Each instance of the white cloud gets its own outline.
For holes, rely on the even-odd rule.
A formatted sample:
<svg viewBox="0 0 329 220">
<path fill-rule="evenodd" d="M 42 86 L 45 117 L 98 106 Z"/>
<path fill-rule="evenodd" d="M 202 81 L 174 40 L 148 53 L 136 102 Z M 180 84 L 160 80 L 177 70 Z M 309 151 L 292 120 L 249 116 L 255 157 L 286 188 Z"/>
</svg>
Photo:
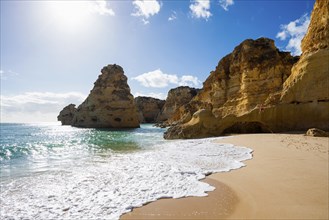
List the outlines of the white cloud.
<svg viewBox="0 0 329 220">
<path fill-rule="evenodd" d="M 226 11 L 228 11 L 228 7 L 234 4 L 234 1 L 232 0 L 220 0 L 219 3 L 222 8 Z"/>
<path fill-rule="evenodd" d="M 158 69 L 153 71 L 145 73 L 144 73 L 132 79 L 136 80 L 146 87 L 161 88 L 167 87 L 170 84 L 178 84 L 178 78 L 176 75 L 172 75 L 163 73 L 160 69 Z"/>
<path fill-rule="evenodd" d="M 178 85 L 182 86 L 183 85 L 188 86 L 197 87 L 201 84 L 197 77 L 192 76 L 188 75 L 185 75 L 179 78 L 177 75 L 164 73 L 159 69 L 153 71 L 145 73 L 133 78 L 133 80 L 137 80 L 139 82 L 145 87 L 159 88 L 163 88 L 169 86 L 170 84 L 173 85 Z"/>
<path fill-rule="evenodd" d="M 166 94 L 162 93 L 156 93 L 150 92 L 152 93 L 146 93 L 148 94 L 144 93 L 136 92 L 134 95 L 135 98 L 139 96 L 150 97 L 156 98 L 158 99 L 165 100 L 167 96 Z"/>
<path fill-rule="evenodd" d="M 286 50 L 290 51 L 294 55 L 299 55 L 302 53 L 301 48 L 301 41 L 306 33 L 308 27 L 310 22 L 310 17 L 306 14 L 303 15 L 303 16 L 296 20 L 292 21 L 287 24 L 283 25 L 280 26 L 281 31 L 277 33 L 276 38 L 278 38 L 283 41 L 283 40 L 287 40 L 289 39 L 288 45 L 286 46 Z"/>
<path fill-rule="evenodd" d="M 97 13 L 101 15 L 108 15 L 113 16 L 115 15 L 115 11 L 114 13 L 113 9 L 109 8 L 108 2 L 105 0 L 98 0 L 94 1 L 90 1 L 91 5 L 91 9 L 92 11 Z"/>
<path fill-rule="evenodd" d="M 197 87 L 202 83 L 198 80 L 198 78 L 197 77 L 189 75 L 185 75 L 181 77 L 179 84 L 181 86 Z"/>
<path fill-rule="evenodd" d="M 144 24 L 148 24 L 149 23 L 148 19 L 152 16 L 153 16 L 159 13 L 161 8 L 161 4 L 156 0 L 135 0 L 131 3 L 133 4 L 135 8 L 135 12 L 131 14 L 133 16 L 142 17 Z"/>
<path fill-rule="evenodd" d="M 52 118 L 48 118 L 47 122 L 48 121 L 56 121 L 56 117 L 60 111 L 67 105 L 71 103 L 80 104 L 87 96 L 77 92 L 59 93 L 43 92 L 45 93 L 37 92 L 27 92 L 22 94 L 10 96 L 0 95 L 1 103 L 1 121 L 13 121 L 16 115 L 25 115 L 25 121 L 21 118 L 24 122 L 28 121 L 32 122 L 45 120 L 46 115 L 52 115 Z"/>
<path fill-rule="evenodd" d="M 210 10 L 210 0 L 194 0 L 192 4 L 189 7 L 191 11 L 193 16 L 197 18 L 203 18 L 207 20 L 212 14 L 211 14 L 209 10 Z"/>
<path fill-rule="evenodd" d="M 172 11 L 172 13 L 168 19 L 168 21 L 172 21 L 177 19 L 177 15 L 176 11 Z"/>
</svg>

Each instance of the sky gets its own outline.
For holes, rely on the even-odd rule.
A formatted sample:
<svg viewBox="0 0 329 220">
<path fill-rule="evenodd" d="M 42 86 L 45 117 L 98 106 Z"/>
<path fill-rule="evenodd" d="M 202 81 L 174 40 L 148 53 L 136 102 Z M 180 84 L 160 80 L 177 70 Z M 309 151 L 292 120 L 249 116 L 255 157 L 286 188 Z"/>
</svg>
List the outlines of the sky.
<svg viewBox="0 0 329 220">
<path fill-rule="evenodd" d="M 289 51 L 294 55 L 301 55 L 300 43 L 307 29 L 315 0 L 166 0 L 142 0 L 58 1 L 0 0 L 0 35 L 1 122 L 56 122 L 58 113 L 62 108 L 71 103 L 78 105 L 87 97 L 102 68 L 109 64 L 117 64 L 123 67 L 133 96 L 148 96 L 165 99 L 169 89 L 185 85 L 201 89 L 203 83 L 222 57 L 232 52 L 234 48 L 246 39 L 256 39 L 260 37 L 267 37 L 273 39 L 280 50 Z"/>
</svg>

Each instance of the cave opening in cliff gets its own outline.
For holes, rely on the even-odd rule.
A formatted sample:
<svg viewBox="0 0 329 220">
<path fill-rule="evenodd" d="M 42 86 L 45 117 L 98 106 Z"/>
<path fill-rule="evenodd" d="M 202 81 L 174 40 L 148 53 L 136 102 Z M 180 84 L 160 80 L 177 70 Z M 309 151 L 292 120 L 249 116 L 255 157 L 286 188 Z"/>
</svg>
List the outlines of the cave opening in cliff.
<svg viewBox="0 0 329 220">
<path fill-rule="evenodd" d="M 251 133 L 271 133 L 271 131 L 266 125 L 261 122 L 255 121 L 251 122 L 238 122 L 227 128 L 222 132 L 225 134 L 234 134 Z"/>
</svg>

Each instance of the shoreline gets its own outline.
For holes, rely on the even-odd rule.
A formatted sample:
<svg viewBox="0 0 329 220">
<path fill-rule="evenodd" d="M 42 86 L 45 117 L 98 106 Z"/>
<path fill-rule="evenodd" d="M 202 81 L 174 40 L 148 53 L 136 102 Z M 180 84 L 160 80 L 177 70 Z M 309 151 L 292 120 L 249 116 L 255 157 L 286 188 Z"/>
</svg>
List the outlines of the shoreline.
<svg viewBox="0 0 329 220">
<path fill-rule="evenodd" d="M 248 134 L 227 137 L 215 142 L 222 143 L 228 143 L 253 149 L 253 159 L 244 161 L 246 166 L 229 172 L 215 173 L 206 177 L 204 181 L 216 187 L 216 191 L 208 192 L 208 197 L 190 197 L 179 199 L 161 199 L 122 215 L 120 219 L 290 219 L 328 219 L 328 177 L 328 158 L 329 138 L 309 137 L 299 134 Z"/>
</svg>

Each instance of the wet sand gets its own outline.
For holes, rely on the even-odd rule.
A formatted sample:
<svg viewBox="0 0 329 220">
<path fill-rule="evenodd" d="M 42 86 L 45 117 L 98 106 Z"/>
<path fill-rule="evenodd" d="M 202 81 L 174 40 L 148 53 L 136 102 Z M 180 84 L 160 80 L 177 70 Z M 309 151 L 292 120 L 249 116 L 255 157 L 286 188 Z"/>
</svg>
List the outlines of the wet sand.
<svg viewBox="0 0 329 220">
<path fill-rule="evenodd" d="M 148 204 L 122 216 L 121 219 L 328 219 L 329 176 L 328 171 L 329 138 L 306 137 L 300 134 L 249 134 L 247 135 L 239 135 L 220 140 L 221 143 L 229 143 L 250 148 L 254 150 L 252 159 L 244 162 L 247 166 L 240 169 L 224 173 L 218 173 L 208 176 L 205 181 L 216 187 L 216 191 L 210 192 L 208 197 L 191 197 L 180 199 L 162 199 Z"/>
</svg>

